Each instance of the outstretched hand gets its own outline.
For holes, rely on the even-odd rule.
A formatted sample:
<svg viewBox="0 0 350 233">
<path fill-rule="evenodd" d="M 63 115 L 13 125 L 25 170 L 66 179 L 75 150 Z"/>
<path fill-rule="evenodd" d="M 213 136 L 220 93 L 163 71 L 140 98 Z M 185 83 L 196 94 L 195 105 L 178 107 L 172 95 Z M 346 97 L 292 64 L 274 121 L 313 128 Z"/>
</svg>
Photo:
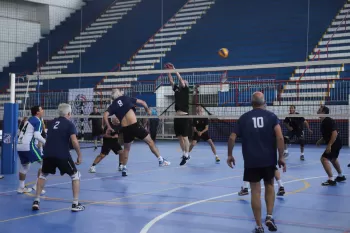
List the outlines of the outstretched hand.
<svg viewBox="0 0 350 233">
<path fill-rule="evenodd" d="M 166 63 L 164 66 L 165 69 L 175 69 L 174 65 L 171 63 Z"/>
</svg>

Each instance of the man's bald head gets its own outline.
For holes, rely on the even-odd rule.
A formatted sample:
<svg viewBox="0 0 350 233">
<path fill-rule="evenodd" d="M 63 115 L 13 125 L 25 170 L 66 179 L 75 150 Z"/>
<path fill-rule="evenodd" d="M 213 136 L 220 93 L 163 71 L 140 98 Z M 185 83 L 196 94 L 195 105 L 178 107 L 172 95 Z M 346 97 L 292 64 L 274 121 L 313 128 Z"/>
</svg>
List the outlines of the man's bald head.
<svg viewBox="0 0 350 233">
<path fill-rule="evenodd" d="M 255 92 L 254 94 L 253 92 L 252 99 L 252 106 L 255 108 L 260 108 L 265 106 L 265 101 L 264 94 L 261 92 Z"/>
</svg>

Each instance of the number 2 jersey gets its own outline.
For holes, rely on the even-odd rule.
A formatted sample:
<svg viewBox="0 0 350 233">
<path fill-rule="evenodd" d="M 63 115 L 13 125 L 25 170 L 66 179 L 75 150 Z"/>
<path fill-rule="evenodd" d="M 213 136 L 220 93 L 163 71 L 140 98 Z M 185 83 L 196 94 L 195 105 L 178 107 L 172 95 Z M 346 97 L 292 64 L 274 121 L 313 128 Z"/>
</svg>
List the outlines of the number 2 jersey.
<svg viewBox="0 0 350 233">
<path fill-rule="evenodd" d="M 277 144 L 275 132 L 274 128 L 279 122 L 278 117 L 273 113 L 269 111 L 262 109 L 253 109 L 240 117 L 234 129 L 235 134 L 242 139 L 242 150 L 244 161 L 244 168 L 253 168 L 275 166 L 277 163 Z"/>
<path fill-rule="evenodd" d="M 17 151 L 30 151 L 30 150 L 35 148 L 38 142 L 35 138 L 34 134 L 37 132 L 41 135 L 43 128 L 42 122 L 38 117 L 34 116 L 33 116 L 28 119 L 28 120 L 23 126 L 19 134 L 17 146 Z"/>
</svg>

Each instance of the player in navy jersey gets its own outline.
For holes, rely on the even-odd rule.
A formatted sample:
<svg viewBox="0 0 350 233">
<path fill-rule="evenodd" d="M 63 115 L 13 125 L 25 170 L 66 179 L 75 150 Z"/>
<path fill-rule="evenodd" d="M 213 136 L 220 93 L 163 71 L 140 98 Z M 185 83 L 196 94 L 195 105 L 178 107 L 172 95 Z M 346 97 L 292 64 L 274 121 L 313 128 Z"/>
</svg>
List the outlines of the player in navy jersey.
<svg viewBox="0 0 350 233">
<path fill-rule="evenodd" d="M 328 176 L 328 180 L 322 183 L 323 186 L 335 186 L 337 182 L 341 182 L 346 180 L 345 176 L 342 173 L 338 158 L 342 145 L 341 139 L 339 135 L 336 123 L 332 118 L 328 117 L 321 117 L 321 130 L 322 138 L 317 141 L 316 145 L 326 144 L 327 146 L 324 152 L 321 157 L 321 162 Z M 320 114 L 329 114 L 329 108 L 325 106 L 321 106 L 317 113 Z M 332 169 L 329 163 L 330 161 L 338 173 L 338 175 L 334 180 L 333 178 Z"/>
<path fill-rule="evenodd" d="M 112 91 L 111 97 L 113 101 L 104 114 L 104 121 L 107 126 L 107 131 L 112 132 L 114 131 L 109 122 L 108 119 L 109 116 L 115 115 L 121 123 L 124 143 L 124 158 L 122 166 L 122 175 L 125 176 L 127 171 L 126 166 L 131 145 L 135 138 L 142 140 L 147 143 L 150 149 L 154 155 L 158 158 L 159 162 L 159 166 L 166 166 L 170 165 L 170 162 L 160 156 L 159 151 L 154 142 L 151 138 L 148 132 L 141 126 L 137 123 L 137 119 L 133 108 L 135 104 L 139 104 L 143 106 L 148 114 L 151 115 L 151 112 L 146 102 L 142 100 L 125 96 L 124 97 L 124 92 L 118 89 Z"/>
<path fill-rule="evenodd" d="M 113 154 L 119 154 L 119 170 L 122 171 L 122 169 L 121 165 L 124 158 L 123 150 L 121 146 L 118 141 L 119 132 L 120 128 L 120 124 L 119 120 L 115 117 L 112 117 L 112 121 L 111 119 L 109 123 L 110 123 L 113 129 L 113 132 L 107 132 L 107 128 L 106 126 L 104 127 L 103 136 L 103 143 L 100 154 L 96 157 L 92 165 L 89 170 L 90 173 L 96 173 L 96 165 L 108 155 L 111 150 L 115 153 Z"/>
<path fill-rule="evenodd" d="M 175 84 L 172 75 L 170 71 L 168 74 L 169 81 L 175 94 L 175 110 L 177 116 L 185 116 L 189 114 L 189 86 L 187 81 L 183 79 L 181 75 L 177 72 L 176 74 L 179 81 L 179 85 Z M 189 152 L 189 148 L 190 144 L 188 138 L 190 125 L 189 124 L 189 118 L 174 118 L 174 131 L 176 136 L 179 140 L 179 143 L 183 153 L 182 159 L 179 166 L 185 165 L 190 158 Z M 168 63 L 164 65 L 166 69 L 171 70 L 175 69 L 174 64 Z"/>
<path fill-rule="evenodd" d="M 220 162 L 220 159 L 217 154 L 215 146 L 211 138 L 210 138 L 208 130 L 209 130 L 209 122 L 208 118 L 194 118 L 192 123 L 193 127 L 193 131 L 194 131 L 191 144 L 189 150 L 190 153 L 194 147 L 197 143 L 198 141 L 202 140 L 207 142 L 210 146 L 215 157 L 216 164 Z M 196 108 L 196 112 L 199 116 L 203 115 L 203 110 L 201 106 L 197 106 Z"/>
<path fill-rule="evenodd" d="M 75 165 L 71 156 L 69 143 L 71 142 L 77 154 L 77 160 L 76 164 L 79 165 L 82 161 L 82 156 L 80 150 L 79 143 L 76 136 L 77 134 L 75 126 L 70 120 L 72 110 L 70 104 L 62 104 L 58 105 L 59 117 L 53 120 L 48 127 L 47 140 L 44 149 L 43 164 L 41 173 L 38 181 L 35 199 L 32 206 L 32 210 L 39 210 L 40 198 L 40 194 L 44 187 L 47 178 L 49 174 L 55 174 L 58 167 L 61 175 L 67 174 L 72 178 L 73 200 L 71 211 L 76 212 L 84 210 L 86 208 L 78 202 L 80 187 L 80 174 Z"/>
<path fill-rule="evenodd" d="M 265 197 L 267 212 L 265 223 L 270 231 L 277 231 L 277 227 L 272 216 L 273 212 L 275 196 L 274 187 L 274 176 L 277 163 L 283 167 L 283 171 L 286 172 L 286 166 L 283 155 L 284 149 L 284 140 L 281 128 L 279 124 L 279 120 L 275 114 L 264 109 L 265 102 L 263 93 L 257 92 L 252 95 L 252 103 L 253 109 L 240 117 L 228 142 L 228 156 L 227 163 L 232 169 L 235 164 L 235 160 L 232 153 L 236 138 L 239 137 L 242 139 L 242 150 L 244 162 L 244 181 L 250 182 L 251 190 L 251 204 L 257 226 L 255 228 L 253 232 L 259 233 L 264 231 L 261 220 L 261 187 L 260 182 L 263 178 L 265 186 Z M 277 158 L 277 148 L 279 157 Z"/>
</svg>

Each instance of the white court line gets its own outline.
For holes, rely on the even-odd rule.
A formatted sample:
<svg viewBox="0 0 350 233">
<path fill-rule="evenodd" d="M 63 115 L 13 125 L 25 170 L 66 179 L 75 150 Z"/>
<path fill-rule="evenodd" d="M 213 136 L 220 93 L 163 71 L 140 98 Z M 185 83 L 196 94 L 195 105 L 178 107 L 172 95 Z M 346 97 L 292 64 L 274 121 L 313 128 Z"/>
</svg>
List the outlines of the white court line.
<svg viewBox="0 0 350 233">
<path fill-rule="evenodd" d="M 159 221 L 171 214 L 175 212 L 186 208 L 194 205 L 199 204 L 213 200 L 231 196 L 236 195 L 239 193 L 237 192 L 233 193 L 232 193 L 214 197 L 206 199 L 201 200 L 194 202 L 175 208 L 164 213 L 156 217 L 145 225 L 141 230 L 140 233 L 147 233 L 153 225 L 154 225 Z M 327 177 L 329 176 L 320 176 L 316 177 L 311 177 L 298 179 L 290 181 L 284 182 L 284 184 L 297 182 L 301 181 L 308 180 L 323 178 Z M 347 175 L 349 174 L 345 174 L 343 175 Z M 264 187 L 261 188 L 264 189 Z"/>
</svg>

